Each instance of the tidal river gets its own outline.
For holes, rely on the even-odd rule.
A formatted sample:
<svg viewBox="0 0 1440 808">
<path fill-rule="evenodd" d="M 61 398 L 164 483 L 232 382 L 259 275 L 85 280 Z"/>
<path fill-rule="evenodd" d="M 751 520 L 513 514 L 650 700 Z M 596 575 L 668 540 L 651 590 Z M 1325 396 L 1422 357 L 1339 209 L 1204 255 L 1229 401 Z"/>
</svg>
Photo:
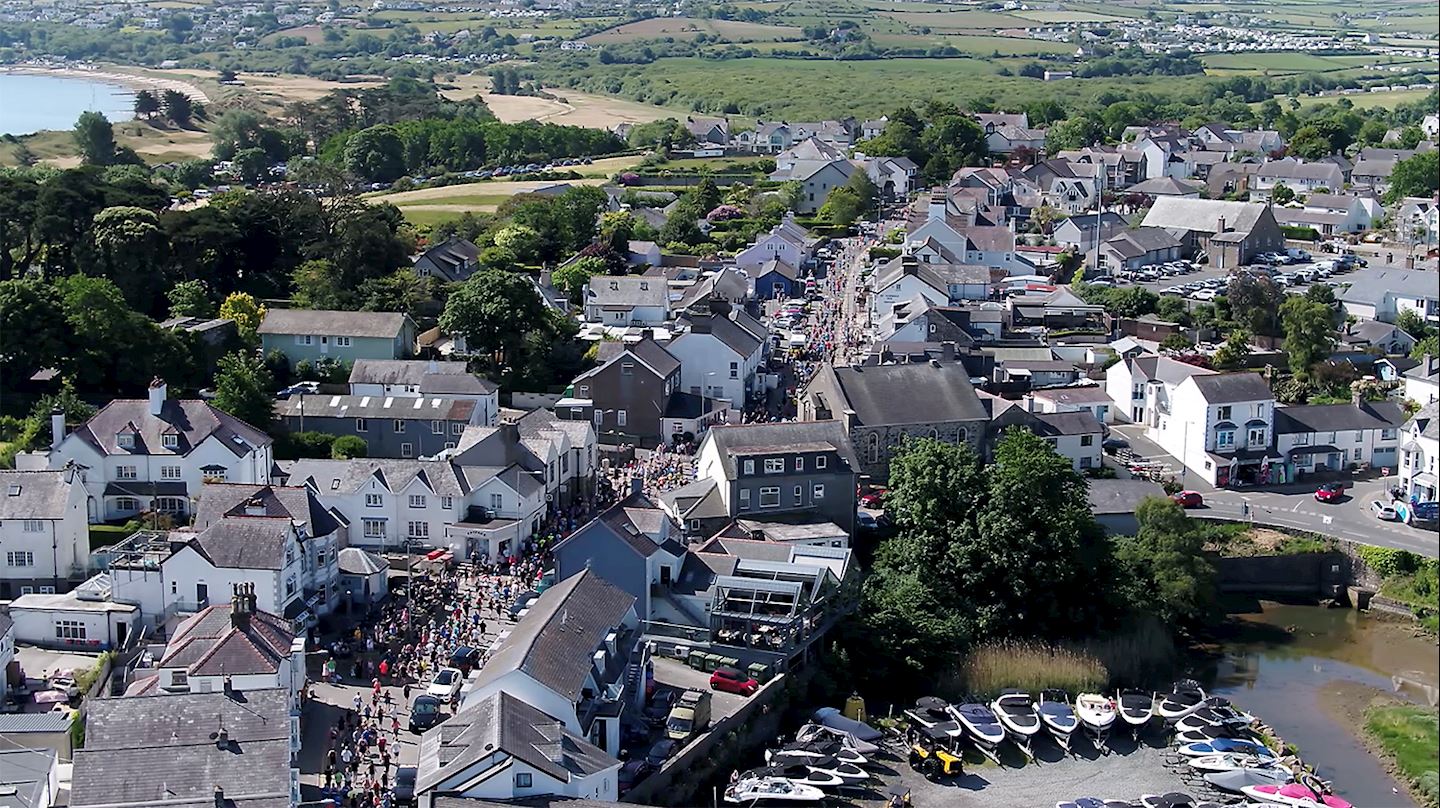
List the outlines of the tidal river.
<svg viewBox="0 0 1440 808">
<path fill-rule="evenodd" d="M 1440 659 L 1434 641 L 1413 635 L 1410 623 L 1344 609 L 1262 603 L 1260 612 L 1236 616 L 1235 631 L 1220 649 L 1222 654 L 1214 673 L 1213 690 L 1273 726 L 1280 735 L 1299 748 L 1303 760 L 1316 767 L 1322 777 L 1334 781 L 1336 793 L 1361 808 L 1408 808 L 1415 804 L 1359 739 L 1364 706 L 1377 691 L 1419 703 L 1434 704 L 1440 677 Z"/>
</svg>

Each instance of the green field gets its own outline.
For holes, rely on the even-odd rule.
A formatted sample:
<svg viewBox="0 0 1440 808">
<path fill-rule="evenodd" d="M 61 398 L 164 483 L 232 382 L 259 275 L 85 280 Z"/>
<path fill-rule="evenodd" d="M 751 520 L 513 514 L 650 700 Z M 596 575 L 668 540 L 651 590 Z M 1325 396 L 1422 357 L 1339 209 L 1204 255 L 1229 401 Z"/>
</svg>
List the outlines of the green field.
<svg viewBox="0 0 1440 808">
<path fill-rule="evenodd" d="M 1337 96 L 1304 97 L 1297 99 L 1302 108 L 1310 107 L 1322 104 L 1333 104 L 1342 98 L 1347 99 L 1357 108 L 1392 107 L 1404 103 L 1411 103 L 1425 99 L 1433 91 L 1425 90 L 1402 90 L 1393 92 L 1359 93 Z"/>
</svg>

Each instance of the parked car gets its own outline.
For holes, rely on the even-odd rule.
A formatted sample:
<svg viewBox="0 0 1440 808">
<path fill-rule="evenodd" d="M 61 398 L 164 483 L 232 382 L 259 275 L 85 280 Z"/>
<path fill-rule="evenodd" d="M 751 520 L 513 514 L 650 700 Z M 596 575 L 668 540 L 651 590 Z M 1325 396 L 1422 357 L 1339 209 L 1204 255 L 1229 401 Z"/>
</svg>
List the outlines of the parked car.
<svg viewBox="0 0 1440 808">
<path fill-rule="evenodd" d="M 275 396 L 279 399 L 287 399 L 294 395 L 316 395 L 319 391 L 319 386 L 318 382 L 312 381 L 303 381 L 278 390 Z"/>
<path fill-rule="evenodd" d="M 525 610 L 534 599 L 538 597 L 538 593 L 532 590 L 520 594 L 507 610 L 508 614 L 512 620 L 518 620 L 521 612 Z"/>
<path fill-rule="evenodd" d="M 858 529 L 871 530 L 878 530 L 880 524 L 874 514 L 864 511 L 857 511 L 855 523 Z"/>
<path fill-rule="evenodd" d="M 1343 483 L 1335 482 L 1322 484 L 1314 494 L 1314 498 L 1320 502 L 1333 502 L 1337 501 L 1343 497 L 1345 491 L 1345 487 Z"/>
<path fill-rule="evenodd" d="M 1183 508 L 1197 508 L 1203 506 L 1203 497 L 1199 492 L 1188 490 L 1176 493 L 1172 499 Z"/>
<path fill-rule="evenodd" d="M 426 690 L 426 694 L 430 695 L 447 702 L 454 698 L 459 693 L 464 681 L 464 675 L 456 668 L 445 667 L 437 671 Z"/>
<path fill-rule="evenodd" d="M 416 697 L 411 707 L 409 722 L 409 730 L 414 733 L 419 733 L 429 729 L 440 723 L 442 716 L 441 710 L 443 702 L 439 698 L 426 694 L 421 694 Z"/>
<path fill-rule="evenodd" d="M 481 657 L 481 650 L 467 646 L 459 646 L 453 652 L 449 662 L 449 666 L 460 670 L 463 675 L 468 675 L 470 671 L 478 667 Z"/>
<path fill-rule="evenodd" d="M 656 769 L 660 768 L 669 758 L 673 756 L 680 745 L 678 741 L 668 739 L 664 739 L 655 743 L 646 753 L 644 760 Z"/>
<path fill-rule="evenodd" d="M 875 509 L 883 507 L 884 500 L 888 492 L 883 489 L 876 489 L 863 494 L 860 498 L 860 505 L 866 508 Z"/>
<path fill-rule="evenodd" d="M 670 689 L 664 689 L 656 692 L 647 706 L 643 708 L 642 715 L 646 724 L 653 728 L 659 728 L 665 724 L 671 709 L 678 696 L 678 692 Z"/>
<path fill-rule="evenodd" d="M 416 766 L 402 766 L 397 769 L 392 790 L 392 806 L 403 806 L 414 805 L 416 801 L 415 793 L 418 770 Z"/>
<path fill-rule="evenodd" d="M 1213 300 L 1217 297 L 1217 293 L 1212 289 L 1204 289 L 1191 295 L 1192 299 L 1200 301 L 1209 301 Z"/>
<path fill-rule="evenodd" d="M 752 695 L 759 689 L 759 682 L 745 673 L 737 669 L 723 666 L 717 668 L 712 674 L 710 681 L 710 687 L 715 690 L 746 696 Z"/>
<path fill-rule="evenodd" d="M 1112 437 L 1102 441 L 1102 449 L 1108 453 L 1114 453 L 1130 447 L 1130 443 L 1126 439 L 1118 437 Z"/>
<path fill-rule="evenodd" d="M 655 771 L 656 767 L 647 759 L 637 759 L 626 762 L 622 767 L 618 776 L 618 788 L 622 794 L 632 788 L 643 779 Z"/>
<path fill-rule="evenodd" d="M 1378 519 L 1386 521 L 1398 521 L 1399 518 L 1398 513 L 1394 507 L 1379 500 L 1373 500 L 1370 504 L 1370 509 L 1373 515 Z"/>
</svg>

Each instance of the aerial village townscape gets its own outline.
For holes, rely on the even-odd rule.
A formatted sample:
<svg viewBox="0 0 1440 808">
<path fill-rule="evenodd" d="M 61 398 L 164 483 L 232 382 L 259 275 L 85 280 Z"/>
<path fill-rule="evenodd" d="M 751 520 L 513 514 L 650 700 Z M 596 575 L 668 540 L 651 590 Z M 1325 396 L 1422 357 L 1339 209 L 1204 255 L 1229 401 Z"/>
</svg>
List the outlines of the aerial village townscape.
<svg viewBox="0 0 1440 808">
<path fill-rule="evenodd" d="M 621 806 L 900 808 L 1440 808 L 1440 100 L 1440 16 L 1432 0 L 1036 0 L 0 0 L 0 808 L 615 808 Z"/>
</svg>

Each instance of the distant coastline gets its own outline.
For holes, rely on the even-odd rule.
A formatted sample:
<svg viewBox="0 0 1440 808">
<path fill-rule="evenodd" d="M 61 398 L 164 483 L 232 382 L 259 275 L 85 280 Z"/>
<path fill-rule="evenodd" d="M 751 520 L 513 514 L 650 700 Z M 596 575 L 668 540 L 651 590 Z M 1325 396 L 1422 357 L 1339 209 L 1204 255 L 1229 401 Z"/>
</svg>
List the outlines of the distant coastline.
<svg viewBox="0 0 1440 808">
<path fill-rule="evenodd" d="M 15 64 L 11 65 L 0 65 L 0 74 L 17 74 L 46 75 L 105 82 L 122 85 L 137 90 L 149 90 L 155 92 L 174 90 L 185 94 L 195 101 L 208 105 L 212 102 L 207 94 L 194 84 L 180 80 L 117 71 L 112 69 L 88 68 L 76 66 L 33 64 Z"/>
</svg>

